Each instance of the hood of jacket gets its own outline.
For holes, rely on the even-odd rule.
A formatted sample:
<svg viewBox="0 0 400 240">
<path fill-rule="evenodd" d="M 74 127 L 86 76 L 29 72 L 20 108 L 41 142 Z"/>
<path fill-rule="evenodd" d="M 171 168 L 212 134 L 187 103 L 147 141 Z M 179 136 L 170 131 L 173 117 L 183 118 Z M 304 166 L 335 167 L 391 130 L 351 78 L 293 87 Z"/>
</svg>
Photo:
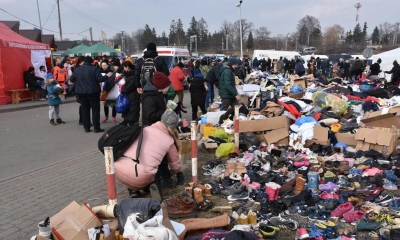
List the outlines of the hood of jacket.
<svg viewBox="0 0 400 240">
<path fill-rule="evenodd" d="M 220 70 L 221 75 L 224 71 L 229 71 L 233 72 L 231 68 L 227 65 L 223 65 Z"/>
<path fill-rule="evenodd" d="M 158 56 L 158 55 L 157 51 L 151 50 L 147 51 L 145 51 L 143 57 L 144 59 L 149 58 L 154 58 Z"/>
<path fill-rule="evenodd" d="M 158 91 L 158 90 L 154 85 L 149 82 L 147 82 L 143 89 L 143 91 Z"/>
</svg>

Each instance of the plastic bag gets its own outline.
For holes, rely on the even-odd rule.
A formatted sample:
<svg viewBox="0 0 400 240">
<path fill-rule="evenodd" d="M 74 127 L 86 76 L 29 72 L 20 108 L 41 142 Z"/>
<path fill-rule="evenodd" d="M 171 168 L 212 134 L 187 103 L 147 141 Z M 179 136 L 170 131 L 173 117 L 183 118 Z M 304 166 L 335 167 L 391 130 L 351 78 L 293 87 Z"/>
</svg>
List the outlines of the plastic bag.
<svg viewBox="0 0 400 240">
<path fill-rule="evenodd" d="M 338 114 L 346 114 L 348 109 L 348 103 L 340 98 L 332 94 L 325 93 L 325 92 L 320 91 L 318 92 L 313 93 L 312 98 L 314 104 L 322 108 L 331 107 L 333 112 L 334 112 Z"/>
<path fill-rule="evenodd" d="M 303 85 L 298 84 L 296 85 L 295 85 L 290 89 L 290 93 L 292 94 L 296 94 L 304 92 L 304 90 L 302 86 Z"/>
<path fill-rule="evenodd" d="M 106 99 L 107 100 L 116 100 L 121 93 L 120 93 L 119 89 L 119 85 L 116 84 L 110 91 Z"/>
<path fill-rule="evenodd" d="M 229 155 L 230 153 L 234 152 L 234 143 L 221 143 L 216 150 L 215 156 L 218 157 L 225 157 Z"/>
<path fill-rule="evenodd" d="M 129 111 L 130 103 L 130 101 L 127 95 L 123 94 L 120 94 L 117 99 L 116 102 L 115 106 L 117 114 L 118 113 L 125 113 Z"/>
<path fill-rule="evenodd" d="M 219 128 L 218 127 L 212 136 L 218 138 L 220 138 L 226 140 L 228 139 L 228 133 L 223 129 Z"/>
</svg>

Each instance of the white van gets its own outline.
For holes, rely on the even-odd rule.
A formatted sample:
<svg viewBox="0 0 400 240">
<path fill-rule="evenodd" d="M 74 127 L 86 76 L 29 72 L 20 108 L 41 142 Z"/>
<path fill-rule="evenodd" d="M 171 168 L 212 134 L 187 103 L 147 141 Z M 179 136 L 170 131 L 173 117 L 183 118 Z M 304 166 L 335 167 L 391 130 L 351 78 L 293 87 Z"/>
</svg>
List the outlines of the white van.
<svg viewBox="0 0 400 240">
<path fill-rule="evenodd" d="M 272 61 L 274 59 L 278 59 L 281 57 L 285 58 L 285 57 L 289 60 L 292 58 L 296 59 L 294 60 L 300 59 L 303 63 L 304 61 L 299 53 L 294 51 L 285 51 L 267 50 L 254 50 L 252 58 L 253 61 L 256 56 L 258 60 L 269 57 Z"/>
<path fill-rule="evenodd" d="M 302 49 L 302 53 L 312 53 L 310 54 L 315 53 L 317 52 L 317 49 L 314 47 L 306 47 Z"/>
<path fill-rule="evenodd" d="M 162 57 L 165 61 L 166 62 L 169 69 L 172 70 L 172 68 L 180 62 L 184 64 L 186 64 L 189 60 L 190 62 L 190 55 L 189 51 L 186 46 L 180 46 L 182 47 L 174 46 L 157 46 L 157 50 L 159 57 Z M 143 54 L 144 52 L 148 49 L 144 49 Z"/>
</svg>

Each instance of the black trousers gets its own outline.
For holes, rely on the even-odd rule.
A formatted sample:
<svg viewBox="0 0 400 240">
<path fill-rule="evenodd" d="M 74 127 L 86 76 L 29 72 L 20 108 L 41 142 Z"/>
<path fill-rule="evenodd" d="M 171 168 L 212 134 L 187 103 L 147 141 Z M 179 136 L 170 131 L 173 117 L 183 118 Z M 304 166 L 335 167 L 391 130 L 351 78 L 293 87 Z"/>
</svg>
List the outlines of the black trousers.
<svg viewBox="0 0 400 240">
<path fill-rule="evenodd" d="M 192 120 L 196 120 L 198 119 L 197 115 L 198 109 L 199 106 L 202 112 L 202 114 L 206 114 L 207 112 L 207 111 L 204 104 L 200 105 L 202 106 L 192 105 Z"/>
<path fill-rule="evenodd" d="M 108 117 L 109 115 L 109 106 L 104 106 L 104 109 L 105 117 Z M 116 117 L 117 113 L 116 112 L 115 106 L 113 107 L 112 108 L 112 117 Z"/>
<path fill-rule="evenodd" d="M 100 94 L 94 94 L 92 95 L 79 95 L 78 97 L 82 107 L 82 115 L 83 125 L 85 129 L 90 129 L 90 110 L 92 110 L 92 123 L 94 127 L 95 130 L 100 129 Z"/>
</svg>

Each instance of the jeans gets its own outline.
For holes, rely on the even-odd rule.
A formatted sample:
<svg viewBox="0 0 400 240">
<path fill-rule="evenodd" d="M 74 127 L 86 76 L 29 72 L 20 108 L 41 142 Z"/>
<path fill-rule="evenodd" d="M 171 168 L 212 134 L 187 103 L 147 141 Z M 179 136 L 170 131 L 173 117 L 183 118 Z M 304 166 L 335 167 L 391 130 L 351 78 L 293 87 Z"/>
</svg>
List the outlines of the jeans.
<svg viewBox="0 0 400 240">
<path fill-rule="evenodd" d="M 55 105 L 53 106 L 49 106 L 49 118 L 50 120 L 55 119 L 56 120 L 60 118 L 59 115 L 60 107 L 59 105 Z M 54 115 L 54 118 L 53 117 Z"/>
<path fill-rule="evenodd" d="M 40 89 L 40 94 L 39 98 L 42 99 L 46 98 L 45 97 L 45 94 L 46 90 L 42 89 Z M 39 83 L 41 87 L 45 86 L 44 80 L 37 80 L 37 83 Z"/>
<path fill-rule="evenodd" d="M 90 109 L 92 109 L 92 122 L 95 130 L 101 129 L 100 128 L 100 94 L 91 94 L 89 95 L 79 95 L 78 97 L 82 107 L 82 115 L 83 125 L 86 131 L 90 129 Z"/>
<path fill-rule="evenodd" d="M 207 82 L 207 84 L 208 90 L 206 94 L 205 107 L 208 108 L 210 104 L 210 100 L 212 104 L 213 100 L 214 102 L 214 85 L 210 83 Z"/>
</svg>

